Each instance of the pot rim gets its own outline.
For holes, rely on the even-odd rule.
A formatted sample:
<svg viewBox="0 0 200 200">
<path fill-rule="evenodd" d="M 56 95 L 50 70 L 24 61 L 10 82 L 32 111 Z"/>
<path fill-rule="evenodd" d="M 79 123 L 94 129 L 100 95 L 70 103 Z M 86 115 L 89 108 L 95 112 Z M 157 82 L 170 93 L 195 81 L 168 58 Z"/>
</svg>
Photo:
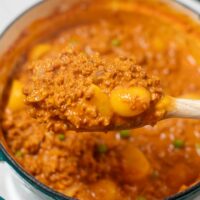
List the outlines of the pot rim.
<svg viewBox="0 0 200 200">
<path fill-rule="evenodd" d="M 36 189 L 50 197 L 54 199 L 61 200 L 78 200 L 75 198 L 69 197 L 63 194 L 52 189 L 39 181 L 33 176 L 24 170 L 13 158 L 7 151 L 3 144 L 2 144 L 0 140 L 0 154 L 2 153 L 1 157 L 2 156 L 4 161 L 8 163 L 18 175 Z M 183 200 L 188 198 L 198 193 L 200 194 L 200 182 L 198 182 L 198 183 L 192 186 L 181 192 L 175 194 L 165 198 L 163 199 L 167 200 Z M 44 3 L 44 1 L 39 1 L 22 12 L 16 17 L 4 28 L 0 34 L 0 40 L 1 40 L 10 28 L 22 17 L 30 11 Z M 200 21 L 200 12 L 192 8 L 184 3 L 179 1 L 173 2 L 173 0 L 166 0 L 168 1 L 172 1 L 172 3 L 177 4 L 180 6 L 196 15 L 198 17 L 198 21 Z M 195 2 L 200 4 L 200 0 L 196 1 Z"/>
<path fill-rule="evenodd" d="M 2 152 L 2 156 L 1 154 L 3 160 L 10 165 L 15 172 L 32 186 L 36 189 L 53 198 L 59 200 L 76 200 L 76 198 L 69 197 L 63 194 L 52 189 L 39 181 L 33 176 L 24 170 L 13 158 L 7 151 L 3 144 L 2 144 L 0 140 L 0 155 Z M 41 1 L 40 1 L 29 7 L 22 12 L 9 23 L 3 30 L 0 34 L 0 40 L 1 40 L 10 28 L 22 17 L 30 11 L 35 8 L 39 6 L 45 2 Z"/>
</svg>

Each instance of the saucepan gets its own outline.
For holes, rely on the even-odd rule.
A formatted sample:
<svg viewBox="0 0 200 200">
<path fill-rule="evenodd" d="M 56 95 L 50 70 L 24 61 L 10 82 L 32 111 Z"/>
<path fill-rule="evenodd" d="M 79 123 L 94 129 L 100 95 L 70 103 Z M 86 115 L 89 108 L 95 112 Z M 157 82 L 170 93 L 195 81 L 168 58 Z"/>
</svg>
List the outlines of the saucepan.
<svg viewBox="0 0 200 200">
<path fill-rule="evenodd" d="M 78 0 L 49 0 L 47 1 L 43 1 L 33 6 L 23 13 L 16 19 L 11 23 L 3 33 L 0 38 L 0 57 L 5 56 L 9 56 L 10 63 L 1 63 L 0 68 L 0 113 L 3 107 L 4 97 L 3 92 L 11 74 L 13 68 L 16 67 L 19 58 L 15 55 L 21 55 L 25 51 L 27 43 L 31 41 L 35 41 L 38 36 L 44 34 L 46 30 L 51 30 L 53 33 L 53 28 L 55 28 L 51 26 L 51 21 L 42 27 L 38 27 L 35 21 L 41 20 L 47 17 L 51 17 L 53 13 L 57 13 L 68 12 L 68 10 L 78 2 Z M 41 183 L 28 173 L 15 161 L 10 153 L 3 136 L 3 133 L 0 129 L 0 162 L 5 163 L 10 166 L 10 169 L 18 180 L 18 183 L 22 185 L 22 189 L 30 191 L 30 195 L 33 194 L 39 198 L 37 199 L 54 200 L 72 200 L 73 198 L 65 196 L 65 195 L 51 189 L 45 185 Z M 200 6 L 200 2 L 193 0 L 186 1 L 182 0 L 177 1 L 169 0 L 164 0 L 168 3 L 180 10 L 195 18 L 196 20 L 200 19 L 200 9 L 194 9 Z M 188 199 L 188 200 L 200 198 L 200 183 L 198 183 L 184 191 L 167 198 L 165 199 L 172 200 L 183 200 Z M 67 19 L 62 15 L 57 23 L 58 28 L 62 28 L 64 23 L 66 27 Z M 25 32 L 23 31 L 32 24 L 31 28 Z M 17 43 L 18 45 L 14 45 Z"/>
</svg>

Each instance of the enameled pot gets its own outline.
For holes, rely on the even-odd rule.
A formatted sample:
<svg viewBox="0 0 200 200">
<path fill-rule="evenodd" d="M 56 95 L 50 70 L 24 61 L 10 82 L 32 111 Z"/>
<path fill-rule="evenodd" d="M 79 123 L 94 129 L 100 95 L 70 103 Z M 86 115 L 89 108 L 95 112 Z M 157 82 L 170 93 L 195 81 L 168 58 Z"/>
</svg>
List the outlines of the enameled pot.
<svg viewBox="0 0 200 200">
<path fill-rule="evenodd" d="M 68 10 L 72 6 L 78 2 L 78 0 L 49 0 L 47 1 L 43 1 L 35 5 L 19 16 L 15 21 L 11 23 L 3 33 L 0 38 L 0 57 L 4 54 L 11 49 L 13 52 L 9 55 L 12 61 L 12 62 L 0 66 L 0 109 L 3 105 L 3 92 L 8 80 L 13 67 L 16 66 L 17 59 L 16 55 L 24 52 L 23 48 L 25 43 L 27 43 L 33 39 L 35 40 L 37 36 L 42 34 L 47 29 L 52 28 L 50 23 L 43 27 L 32 29 L 26 36 L 26 41 L 24 38 L 24 43 L 19 45 L 14 45 L 20 36 L 27 27 L 35 21 L 46 17 L 51 15 L 56 12 L 62 12 Z M 38 181 L 32 176 L 22 169 L 10 154 L 5 142 L 2 131 L 0 133 L 0 162 L 6 162 L 11 168 L 18 180 L 18 183 L 28 190 L 35 195 L 40 199 L 49 200 L 72 200 L 73 198 L 66 196 L 51 189 Z M 200 9 L 191 9 L 191 4 L 196 8 L 196 6 L 200 6 L 198 1 L 186 0 L 187 1 L 181 0 L 175 1 L 171 0 L 165 1 L 188 15 L 192 15 L 196 20 L 200 20 Z M 200 199 L 200 182 L 184 191 L 167 198 L 165 199 L 169 200 L 195 200 Z M 61 28 L 65 19 L 61 19 L 61 23 L 57 25 Z"/>
</svg>

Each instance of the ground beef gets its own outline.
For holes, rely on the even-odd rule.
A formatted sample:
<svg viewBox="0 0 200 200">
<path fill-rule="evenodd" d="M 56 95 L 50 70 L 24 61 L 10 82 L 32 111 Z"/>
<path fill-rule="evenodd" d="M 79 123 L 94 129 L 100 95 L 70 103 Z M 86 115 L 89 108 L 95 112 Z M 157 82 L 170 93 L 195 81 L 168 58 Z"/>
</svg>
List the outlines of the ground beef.
<svg viewBox="0 0 200 200">
<path fill-rule="evenodd" d="M 59 125 L 64 130 L 72 128 L 104 130 L 119 128 L 119 120 L 124 122 L 120 125 L 124 128 L 131 128 L 154 123 L 158 120 L 155 113 L 155 106 L 162 96 L 162 91 L 159 80 L 158 78 L 148 76 L 144 69 L 136 64 L 132 59 L 124 58 L 118 58 L 114 59 L 102 58 L 98 55 L 88 55 L 83 53 L 81 54 L 69 49 L 64 50 L 56 56 L 50 57 L 34 62 L 26 67 L 29 69 L 30 79 L 25 85 L 24 93 L 26 96 L 26 103 L 34 107 L 31 110 L 33 116 L 46 122 L 48 127 Z M 108 96 L 108 102 L 104 101 L 103 104 L 109 104 L 110 93 L 116 88 L 123 87 L 121 88 L 141 87 L 146 89 L 150 94 L 150 104 L 140 102 L 140 98 L 137 100 L 132 99 L 131 108 L 134 110 L 141 106 L 144 111 L 136 116 L 132 117 L 121 117 L 116 113 L 111 111 L 104 114 L 98 109 L 98 105 L 101 100 L 101 96 L 96 100 L 99 102 L 94 102 L 95 88 L 96 87 Z M 105 110 L 112 110 L 107 105 L 103 105 Z"/>
</svg>

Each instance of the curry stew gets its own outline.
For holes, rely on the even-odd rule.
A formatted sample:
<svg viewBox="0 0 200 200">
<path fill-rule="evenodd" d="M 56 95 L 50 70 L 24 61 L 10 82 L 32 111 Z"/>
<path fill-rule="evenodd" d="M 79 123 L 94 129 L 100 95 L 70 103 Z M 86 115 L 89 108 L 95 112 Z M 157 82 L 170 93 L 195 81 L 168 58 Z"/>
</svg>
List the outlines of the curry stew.
<svg viewBox="0 0 200 200">
<path fill-rule="evenodd" d="M 102 58 L 97 54 L 91 53 L 89 54 L 76 52 L 72 49 L 66 48 L 51 58 L 46 58 L 33 62 L 27 66 L 30 76 L 23 89 L 25 97 L 25 103 L 30 106 L 30 112 L 33 117 L 45 123 L 49 130 L 59 126 L 64 131 L 69 130 L 84 131 L 82 130 L 103 131 L 136 128 L 146 125 L 153 125 L 166 114 L 157 108 L 163 104 L 161 98 L 164 102 L 167 97 L 162 96 L 162 90 L 159 79 L 151 76 L 145 72 L 143 68 L 135 64 L 134 60 L 125 57 L 109 59 Z"/>
<path fill-rule="evenodd" d="M 84 200 L 101 200 L 103 195 L 104 200 L 128 200 L 132 199 L 139 200 L 159 200 L 183 190 L 187 188 L 198 181 L 200 176 L 200 122 L 194 120 L 172 119 L 162 121 L 155 126 L 148 126 L 138 129 L 105 133 L 99 132 L 92 133 L 86 132 L 79 133 L 65 130 L 59 124 L 54 124 L 53 130 L 41 123 L 30 115 L 24 101 L 23 87 L 30 78 L 31 74 L 27 67 L 36 60 L 51 59 L 64 48 L 71 48 L 89 55 L 97 53 L 106 59 L 112 59 L 116 57 L 134 57 L 137 64 L 143 67 L 148 72 L 160 78 L 165 92 L 175 97 L 187 94 L 200 95 L 200 44 L 199 33 L 192 28 L 194 22 L 189 20 L 185 23 L 184 16 L 173 11 L 164 11 L 159 1 L 135 1 L 119 5 L 114 1 L 110 1 L 107 10 L 86 21 L 74 18 L 74 24 L 60 30 L 50 38 L 47 31 L 47 39 L 32 45 L 26 53 L 23 63 L 13 77 L 8 102 L 4 112 L 3 124 L 5 139 L 16 160 L 22 165 L 24 169 L 46 185 L 64 194 Z M 80 12 L 90 18 L 90 14 L 87 9 L 90 4 L 74 7 L 72 14 Z"/>
</svg>

